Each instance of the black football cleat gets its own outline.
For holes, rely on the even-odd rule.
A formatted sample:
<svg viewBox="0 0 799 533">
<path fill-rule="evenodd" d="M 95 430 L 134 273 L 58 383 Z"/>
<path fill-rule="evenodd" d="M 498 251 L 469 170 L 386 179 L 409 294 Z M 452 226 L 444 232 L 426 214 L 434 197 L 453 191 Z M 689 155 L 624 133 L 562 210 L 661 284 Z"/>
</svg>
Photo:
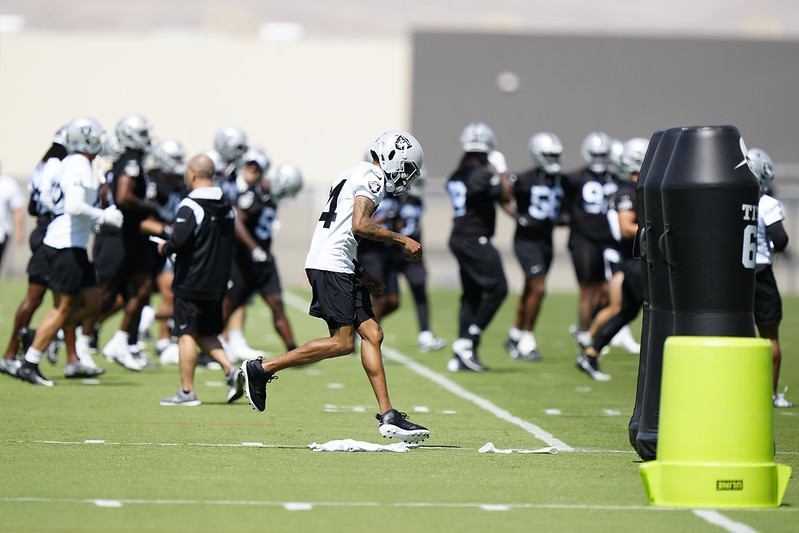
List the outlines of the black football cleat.
<svg viewBox="0 0 799 533">
<path fill-rule="evenodd" d="M 266 405 L 266 384 L 277 378 L 274 374 L 263 370 L 260 359 L 241 362 L 241 371 L 244 377 L 244 391 L 252 407 L 259 412 L 264 412 Z"/>
<path fill-rule="evenodd" d="M 413 443 L 420 442 L 430 437 L 430 433 L 427 428 L 413 423 L 408 420 L 406 414 L 399 412 L 395 409 L 389 409 L 385 413 L 376 415 L 376 419 L 380 422 L 379 429 L 382 436 L 386 438 L 390 438 L 395 437 L 407 443 Z"/>
</svg>

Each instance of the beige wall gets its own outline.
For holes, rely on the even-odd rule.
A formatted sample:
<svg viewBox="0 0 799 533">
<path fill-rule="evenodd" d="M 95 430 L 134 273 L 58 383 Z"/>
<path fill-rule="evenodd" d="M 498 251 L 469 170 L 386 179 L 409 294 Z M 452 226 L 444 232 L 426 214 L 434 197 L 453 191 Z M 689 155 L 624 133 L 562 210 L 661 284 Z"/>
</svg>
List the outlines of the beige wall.
<svg viewBox="0 0 799 533">
<path fill-rule="evenodd" d="M 17 34 L 0 34 L 0 164 L 3 171 L 23 183 L 49 144 L 53 131 L 76 116 L 86 114 L 96 117 L 110 133 L 119 118 L 129 113 L 140 113 L 150 120 L 154 139 L 173 137 L 181 141 L 190 155 L 212 147 L 215 130 L 226 123 L 240 126 L 252 144 L 266 148 L 274 167 L 284 162 L 295 162 L 305 174 L 306 191 L 314 200 L 308 212 L 294 204 L 282 212 L 288 231 L 286 241 L 287 259 L 280 269 L 299 273 L 286 281 L 292 283 L 299 279 L 312 225 L 307 218 L 315 216 L 323 203 L 327 186 L 338 174 L 362 158 L 366 148 L 383 130 L 409 127 L 410 52 L 405 40 L 336 40 L 271 43 L 259 40 L 208 35 L 180 35 L 166 36 L 25 32 Z M 9 246 L 1 268 L 4 275 L 22 275 L 30 253 L 26 244 Z"/>
<path fill-rule="evenodd" d="M 265 147 L 274 164 L 291 161 L 301 167 L 308 181 L 325 183 L 362 156 L 369 143 L 386 129 L 409 127 L 410 53 L 405 41 L 337 40 L 271 43 L 258 40 L 202 35 L 164 36 L 26 32 L 0 35 L 0 161 L 6 173 L 25 178 L 47 146 L 54 130 L 81 113 L 96 117 L 109 132 L 124 114 L 139 113 L 150 119 L 154 138 L 174 137 L 182 141 L 191 154 L 211 147 L 215 130 L 226 123 L 240 126 L 247 134 L 251 143 Z"/>
</svg>

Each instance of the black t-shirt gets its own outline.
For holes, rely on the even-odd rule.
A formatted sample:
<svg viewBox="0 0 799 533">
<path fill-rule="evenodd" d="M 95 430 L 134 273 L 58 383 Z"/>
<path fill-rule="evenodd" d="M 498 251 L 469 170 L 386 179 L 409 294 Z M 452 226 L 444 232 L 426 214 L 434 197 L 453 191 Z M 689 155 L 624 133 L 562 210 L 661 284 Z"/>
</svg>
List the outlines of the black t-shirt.
<svg viewBox="0 0 799 533">
<path fill-rule="evenodd" d="M 452 235 L 486 236 L 491 238 L 495 233 L 496 214 L 496 202 L 500 200 L 503 192 L 500 177 L 488 166 L 470 163 L 452 174 L 447 183 L 447 188 L 454 210 L 454 221 L 452 231 Z"/>
<path fill-rule="evenodd" d="M 513 185 L 513 192 L 517 206 L 518 218 L 516 230 L 516 235 L 532 238 L 550 238 L 556 220 L 559 216 L 565 191 L 561 183 L 562 179 L 559 174 L 553 175 L 547 174 L 537 167 L 523 172 L 516 174 L 516 180 Z"/>
<path fill-rule="evenodd" d="M 580 235 L 587 239 L 600 245 L 615 246 L 616 242 L 611 233 L 607 217 L 609 199 L 618 190 L 618 184 L 609 173 L 597 174 L 593 173 L 587 168 L 583 168 L 565 175 L 563 181 L 565 196 L 564 206 L 566 206 L 571 231 L 573 235 Z"/>
<path fill-rule="evenodd" d="M 133 195 L 142 202 L 146 201 L 147 185 L 147 180 L 142 163 L 142 152 L 127 149 L 113 165 L 111 170 L 112 178 L 110 182 L 112 198 L 114 202 L 124 215 L 124 222 L 122 228 L 122 235 L 128 238 L 136 238 L 141 236 L 140 223 L 150 214 L 142 209 L 131 209 L 119 204 L 117 196 L 119 181 L 122 176 L 127 176 L 134 181 Z"/>
<path fill-rule="evenodd" d="M 242 221 L 247 230 L 259 246 L 268 252 L 271 247 L 271 243 L 274 230 L 274 224 L 277 218 L 277 206 L 270 192 L 264 189 L 263 185 L 259 182 L 239 194 L 236 200 L 236 207 L 245 215 Z M 237 254 L 244 254 L 249 258 L 250 252 L 243 243 L 237 241 Z"/>
</svg>

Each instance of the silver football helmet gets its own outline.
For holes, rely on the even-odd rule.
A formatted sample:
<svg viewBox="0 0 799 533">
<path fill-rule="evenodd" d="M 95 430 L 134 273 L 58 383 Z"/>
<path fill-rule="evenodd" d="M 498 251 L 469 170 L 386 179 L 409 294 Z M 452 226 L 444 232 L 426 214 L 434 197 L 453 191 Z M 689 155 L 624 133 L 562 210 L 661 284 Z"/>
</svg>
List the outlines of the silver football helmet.
<svg viewBox="0 0 799 533">
<path fill-rule="evenodd" d="M 648 147 L 649 141 L 641 137 L 636 137 L 628 140 L 624 143 L 620 158 L 619 171 L 619 177 L 626 180 L 630 179 L 633 173 L 639 173 Z"/>
<path fill-rule="evenodd" d="M 608 170 L 610 173 L 618 175 L 622 172 L 621 163 L 622 154 L 624 147 L 624 142 L 618 139 L 611 138 L 610 143 L 610 149 L 608 155 Z"/>
<path fill-rule="evenodd" d="M 496 138 L 492 129 L 484 123 L 480 122 L 474 122 L 467 125 L 462 132 L 459 139 L 464 152 L 476 152 L 488 154 L 495 149 L 496 143 Z"/>
<path fill-rule="evenodd" d="M 589 169 L 596 174 L 600 174 L 606 172 L 608 168 L 609 158 L 611 147 L 611 138 L 605 133 L 601 131 L 595 131 L 590 133 L 585 137 L 581 146 L 581 153 Z"/>
<path fill-rule="evenodd" d="M 271 162 L 265 150 L 257 147 L 249 147 L 242 157 L 242 163 L 247 164 L 252 163 L 256 164 L 263 173 L 267 172 L 271 164 Z"/>
<path fill-rule="evenodd" d="M 109 161 L 114 162 L 125 152 L 125 148 L 121 146 L 120 142 L 116 135 L 108 135 L 106 138 L 98 155 L 103 158 Z"/>
<path fill-rule="evenodd" d="M 747 151 L 747 159 L 748 165 L 758 180 L 761 195 L 766 193 L 770 189 L 774 176 L 774 169 L 772 160 L 768 154 L 761 149 L 756 148 L 752 148 Z"/>
<path fill-rule="evenodd" d="M 102 145 L 102 136 L 105 131 L 98 121 L 93 118 L 82 116 L 74 119 L 66 126 L 66 137 L 67 149 L 72 152 L 80 152 L 95 155 L 100 152 Z"/>
<path fill-rule="evenodd" d="M 54 134 L 52 139 L 52 143 L 60 145 L 66 147 L 66 133 L 67 127 L 66 125 L 59 128 Z"/>
<path fill-rule="evenodd" d="M 373 158 L 377 160 L 386 178 L 386 191 L 396 196 L 402 195 L 410 189 L 413 182 L 419 177 L 423 163 L 423 152 L 419 141 L 409 133 L 401 130 L 391 130 L 380 135 L 371 147 Z"/>
<path fill-rule="evenodd" d="M 295 197 L 302 187 L 303 183 L 302 175 L 298 167 L 290 163 L 279 165 L 275 171 L 274 177 L 271 180 L 270 191 L 274 199 L 277 201 L 287 197 Z"/>
<path fill-rule="evenodd" d="M 247 138 L 245 134 L 240 128 L 233 126 L 223 126 L 217 130 L 214 139 L 214 148 L 227 164 L 237 160 L 244 155 L 248 147 Z"/>
<path fill-rule="evenodd" d="M 150 153 L 153 168 L 159 169 L 168 174 L 181 175 L 185 173 L 185 159 L 186 153 L 182 144 L 178 141 L 174 139 L 164 139 L 156 144 L 152 149 Z"/>
<path fill-rule="evenodd" d="M 203 154 L 209 157 L 213 161 L 215 175 L 219 177 L 223 176 L 227 166 L 225 162 L 222 158 L 218 151 L 214 149 L 210 149 L 203 152 Z"/>
<path fill-rule="evenodd" d="M 149 133 L 150 125 L 146 119 L 140 115 L 135 114 L 131 114 L 120 119 L 115 128 L 115 133 L 121 146 L 125 148 L 144 152 L 148 150 L 151 144 L 150 134 Z"/>
<path fill-rule="evenodd" d="M 529 149 L 535 165 L 542 169 L 547 174 L 558 174 L 561 170 L 561 157 L 563 150 L 562 144 L 558 137 L 553 133 L 549 132 L 539 132 L 532 136 L 529 142 Z"/>
</svg>

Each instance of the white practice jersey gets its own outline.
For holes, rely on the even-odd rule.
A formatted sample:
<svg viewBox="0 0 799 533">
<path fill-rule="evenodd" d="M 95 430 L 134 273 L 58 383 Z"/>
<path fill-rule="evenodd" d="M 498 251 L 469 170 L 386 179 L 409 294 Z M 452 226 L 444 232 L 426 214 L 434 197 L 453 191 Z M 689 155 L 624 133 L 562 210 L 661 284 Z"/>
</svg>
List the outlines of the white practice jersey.
<svg viewBox="0 0 799 533">
<path fill-rule="evenodd" d="M 53 212 L 56 216 L 48 226 L 43 243 L 55 249 L 76 248 L 87 248 L 89 237 L 94 231 L 95 226 L 101 222 L 103 210 L 95 207 L 99 199 L 100 183 L 93 171 L 91 163 L 84 155 L 75 153 L 66 157 L 62 162 L 57 180 L 52 188 Z"/>
<path fill-rule="evenodd" d="M 316 225 L 309 252 L 306 259 L 305 268 L 352 274 L 354 270 L 354 260 L 357 244 L 352 225 L 355 196 L 364 196 L 378 206 L 385 194 L 383 173 L 379 167 L 371 163 L 363 162 L 342 174 L 333 184 L 325 209 Z"/>
<path fill-rule="evenodd" d="M 756 264 L 772 264 L 773 256 L 771 249 L 770 240 L 766 232 L 767 227 L 777 222 L 784 220 L 785 217 L 782 205 L 778 200 L 768 195 L 763 194 L 760 198 L 758 206 L 757 248 Z"/>
<path fill-rule="evenodd" d="M 7 175 L 0 175 L 0 243 L 5 242 L 12 229 L 12 213 L 17 210 L 24 208 L 26 204 L 26 200 L 18 183 L 14 179 Z"/>
<path fill-rule="evenodd" d="M 37 213 L 40 215 L 53 212 L 54 208 L 52 197 L 53 191 L 53 186 L 57 187 L 57 181 L 60 168 L 62 161 L 56 157 L 51 157 L 47 161 L 41 162 L 34 168 L 29 178 L 27 187 L 30 194 L 35 197 Z"/>
</svg>

